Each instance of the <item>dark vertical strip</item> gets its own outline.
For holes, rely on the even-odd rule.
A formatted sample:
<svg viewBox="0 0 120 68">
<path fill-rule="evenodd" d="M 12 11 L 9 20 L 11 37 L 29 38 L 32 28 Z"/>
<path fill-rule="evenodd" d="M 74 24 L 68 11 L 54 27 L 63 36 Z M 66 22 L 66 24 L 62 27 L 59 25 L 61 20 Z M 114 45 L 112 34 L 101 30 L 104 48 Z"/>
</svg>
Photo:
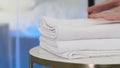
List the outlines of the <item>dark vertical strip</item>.
<svg viewBox="0 0 120 68">
<path fill-rule="evenodd" d="M 88 7 L 93 6 L 95 4 L 95 0 L 88 0 Z M 90 15 L 89 11 L 88 14 Z"/>
<path fill-rule="evenodd" d="M 8 24 L 1 24 L 0 27 L 0 68 L 10 68 L 9 65 L 9 49 L 8 51 L 9 46 L 8 41 L 9 41 L 9 37 L 7 36 L 9 36 L 8 31 L 9 33 Z"/>
<path fill-rule="evenodd" d="M 89 7 L 95 4 L 95 0 L 88 0 L 88 7 Z"/>
</svg>

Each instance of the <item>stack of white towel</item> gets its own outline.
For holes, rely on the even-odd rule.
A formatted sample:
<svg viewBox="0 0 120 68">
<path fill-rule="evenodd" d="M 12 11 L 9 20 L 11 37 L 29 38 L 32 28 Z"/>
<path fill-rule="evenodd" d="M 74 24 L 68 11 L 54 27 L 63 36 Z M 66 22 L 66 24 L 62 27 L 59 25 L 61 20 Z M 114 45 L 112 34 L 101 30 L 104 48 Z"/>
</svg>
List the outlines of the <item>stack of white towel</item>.
<svg viewBox="0 0 120 68">
<path fill-rule="evenodd" d="M 108 56 L 113 56 L 120 55 L 120 23 L 117 23 L 120 21 L 115 21 L 113 25 L 112 22 L 112 21 L 99 20 L 89 19 L 84 19 L 66 20 L 60 20 L 52 18 L 47 17 L 43 17 L 40 24 L 40 31 L 42 35 L 40 38 L 40 46 L 51 53 L 52 53 L 58 56 L 70 59 L 79 58 L 99 57 Z"/>
</svg>

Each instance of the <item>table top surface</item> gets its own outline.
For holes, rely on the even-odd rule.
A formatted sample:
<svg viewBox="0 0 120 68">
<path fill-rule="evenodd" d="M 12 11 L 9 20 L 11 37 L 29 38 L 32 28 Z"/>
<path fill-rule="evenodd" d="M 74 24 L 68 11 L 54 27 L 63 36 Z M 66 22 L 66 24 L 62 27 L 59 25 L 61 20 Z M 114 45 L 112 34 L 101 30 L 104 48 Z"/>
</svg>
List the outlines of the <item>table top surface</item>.
<svg viewBox="0 0 120 68">
<path fill-rule="evenodd" d="M 61 62 L 68 63 L 81 64 L 105 64 L 103 65 L 108 64 L 120 64 L 120 56 L 116 56 L 106 57 L 101 57 L 91 58 L 77 59 L 68 59 L 62 58 L 52 54 L 47 51 L 43 49 L 39 46 L 37 46 L 35 47 L 31 49 L 30 48 L 29 54 L 33 56 L 38 58 L 43 59 L 50 61 Z"/>
</svg>

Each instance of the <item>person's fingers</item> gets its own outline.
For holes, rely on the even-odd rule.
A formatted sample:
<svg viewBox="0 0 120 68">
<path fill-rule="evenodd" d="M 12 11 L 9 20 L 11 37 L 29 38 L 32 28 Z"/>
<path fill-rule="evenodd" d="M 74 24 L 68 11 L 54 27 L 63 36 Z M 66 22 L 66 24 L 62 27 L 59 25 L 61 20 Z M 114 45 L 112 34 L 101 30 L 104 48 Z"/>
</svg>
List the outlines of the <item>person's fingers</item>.
<svg viewBox="0 0 120 68">
<path fill-rule="evenodd" d="M 95 13 L 90 15 L 89 17 L 92 18 L 103 18 L 107 20 L 120 20 L 120 6 L 117 7 L 109 10 L 108 10 L 100 12 L 101 13 Z"/>
<path fill-rule="evenodd" d="M 93 13 L 98 12 L 109 9 L 114 7 L 118 5 L 114 4 L 117 2 L 113 0 L 113 1 L 104 2 L 104 3 L 96 5 L 93 6 L 88 8 L 88 12 L 92 13 L 95 12 Z"/>
<path fill-rule="evenodd" d="M 120 16 L 105 16 L 104 19 L 109 20 L 113 20 L 111 21 L 116 20 L 120 20 Z"/>
<path fill-rule="evenodd" d="M 102 13 L 97 13 L 89 15 L 89 18 L 103 18 L 104 16 L 104 14 Z"/>
<path fill-rule="evenodd" d="M 117 16 L 113 16 L 109 15 L 111 16 L 101 13 L 98 13 L 90 15 L 90 18 L 96 19 L 97 18 L 102 18 L 108 20 L 118 20 L 119 19 L 120 21 L 120 18 L 116 17 Z"/>
</svg>

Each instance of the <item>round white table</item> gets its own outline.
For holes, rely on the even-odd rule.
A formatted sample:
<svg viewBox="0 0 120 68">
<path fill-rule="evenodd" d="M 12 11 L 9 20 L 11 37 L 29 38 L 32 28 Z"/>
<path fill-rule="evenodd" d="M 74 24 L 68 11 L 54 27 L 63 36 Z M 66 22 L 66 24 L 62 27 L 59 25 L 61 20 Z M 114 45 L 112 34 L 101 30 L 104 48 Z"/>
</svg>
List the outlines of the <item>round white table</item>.
<svg viewBox="0 0 120 68">
<path fill-rule="evenodd" d="M 54 68 L 120 68 L 120 56 L 105 57 L 93 58 L 78 59 L 65 59 L 52 54 L 43 49 L 39 46 L 35 47 L 31 49 L 30 48 L 29 55 L 29 63 L 30 61 L 29 66 L 30 64 L 29 68 L 33 68 L 33 63 L 39 64 L 47 66 Z"/>
</svg>

